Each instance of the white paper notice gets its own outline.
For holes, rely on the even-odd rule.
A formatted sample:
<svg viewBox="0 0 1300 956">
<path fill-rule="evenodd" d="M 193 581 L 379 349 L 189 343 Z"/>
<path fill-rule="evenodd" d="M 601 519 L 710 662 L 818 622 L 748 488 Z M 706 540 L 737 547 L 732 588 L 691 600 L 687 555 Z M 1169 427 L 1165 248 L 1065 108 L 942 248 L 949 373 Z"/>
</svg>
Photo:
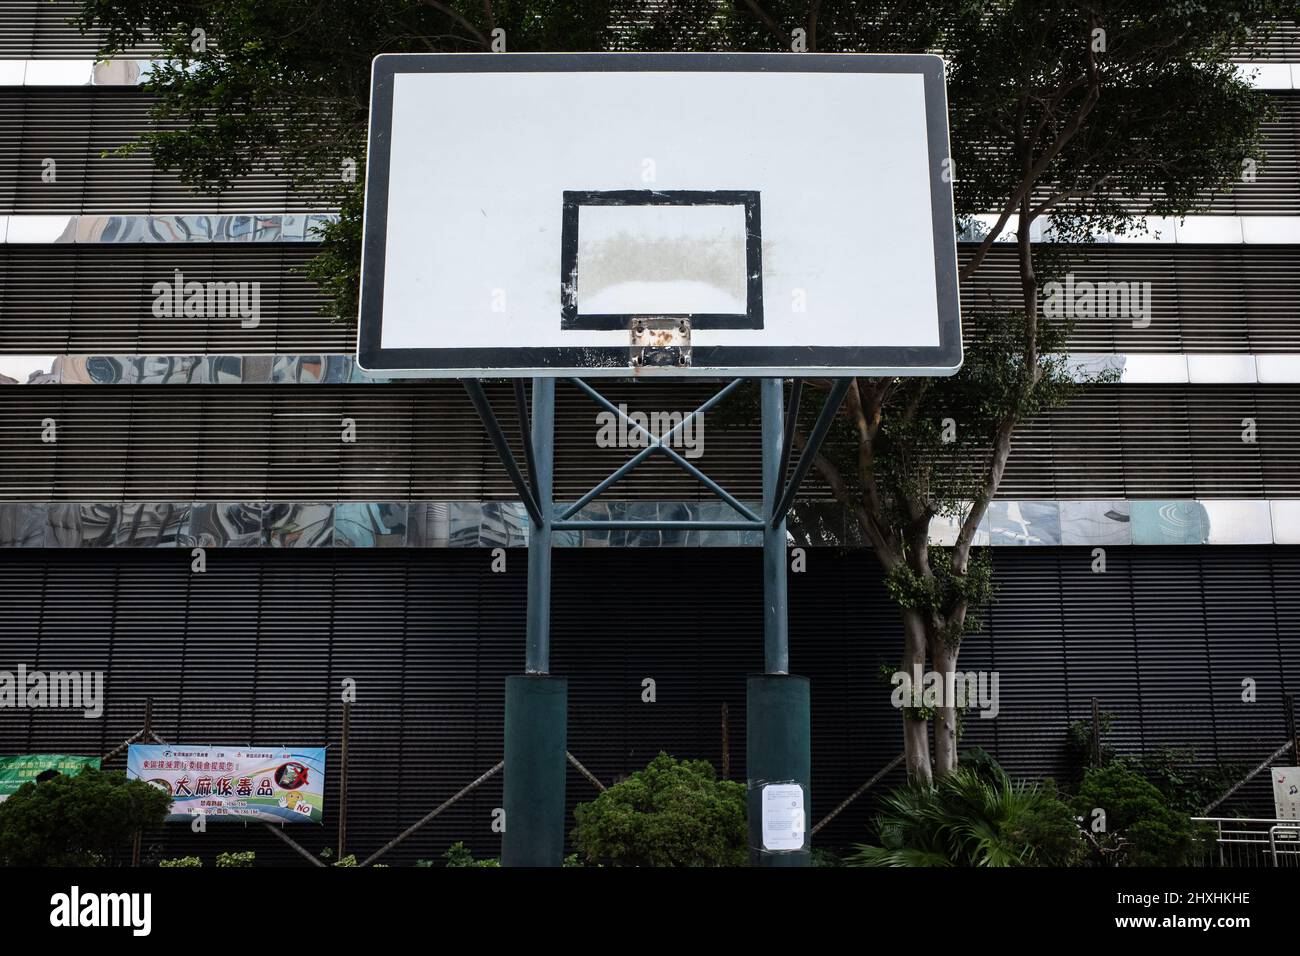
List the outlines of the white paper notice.
<svg viewBox="0 0 1300 956">
<path fill-rule="evenodd" d="M 798 850 L 804 846 L 805 815 L 803 790 L 799 784 L 769 784 L 764 786 L 762 793 L 762 841 L 764 850 Z"/>
</svg>

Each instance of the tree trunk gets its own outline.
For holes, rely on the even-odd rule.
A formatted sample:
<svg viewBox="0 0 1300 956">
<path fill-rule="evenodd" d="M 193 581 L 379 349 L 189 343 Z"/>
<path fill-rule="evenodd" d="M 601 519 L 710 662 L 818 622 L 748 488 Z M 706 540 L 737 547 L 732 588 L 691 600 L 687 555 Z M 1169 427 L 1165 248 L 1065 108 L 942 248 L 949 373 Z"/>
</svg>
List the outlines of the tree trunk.
<svg viewBox="0 0 1300 956">
<path fill-rule="evenodd" d="M 958 651 L 945 645 L 933 647 L 931 651 L 934 669 L 941 676 L 945 693 L 943 705 L 937 708 L 934 723 L 935 777 L 943 777 L 958 766 L 957 710 L 953 701 L 948 699 L 946 693 L 949 684 L 949 675 L 956 671 Z M 936 644 L 943 645 L 940 639 Z"/>
<path fill-rule="evenodd" d="M 928 721 L 909 718 L 905 709 L 903 717 L 903 736 L 905 760 L 909 780 L 920 783 L 930 783 L 933 777 L 929 748 Z M 902 609 L 905 639 L 902 668 L 911 678 L 924 673 L 926 656 L 925 624 L 922 616 L 916 611 Z"/>
</svg>

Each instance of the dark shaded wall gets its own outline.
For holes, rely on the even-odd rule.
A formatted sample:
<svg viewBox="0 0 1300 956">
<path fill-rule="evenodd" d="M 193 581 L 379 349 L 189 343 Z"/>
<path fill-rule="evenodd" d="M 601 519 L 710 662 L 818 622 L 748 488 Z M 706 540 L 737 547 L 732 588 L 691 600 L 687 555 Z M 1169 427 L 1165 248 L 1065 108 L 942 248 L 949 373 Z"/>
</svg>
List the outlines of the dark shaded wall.
<svg viewBox="0 0 1300 956">
<path fill-rule="evenodd" d="M 330 745 L 326 826 L 292 830 L 313 851 L 336 843 L 341 680 L 356 679 L 359 699 L 353 709 L 349 849 L 365 856 L 501 759 L 503 677 L 522 669 L 525 552 L 509 551 L 507 573 L 493 574 L 487 550 L 209 551 L 207 573 L 191 574 L 188 551 L 0 551 L 0 668 L 106 669 L 107 710 L 100 721 L 65 712 L 0 710 L 0 752 L 106 752 L 140 727 L 146 697 L 153 697 L 156 731 L 173 742 Z M 1192 745 L 1199 761 L 1255 765 L 1284 742 L 1280 694 L 1300 692 L 1300 547 L 1110 548 L 1107 574 L 1092 574 L 1088 549 L 996 549 L 999 599 L 962 651 L 962 669 L 996 668 L 1001 678 L 1001 715 L 995 720 L 968 719 L 966 743 L 986 747 L 1016 775 L 1069 777 L 1073 766 L 1064 746 L 1069 722 L 1086 718 L 1094 695 L 1115 718 L 1113 742 L 1126 751 Z M 761 574 L 757 550 L 557 550 L 552 670 L 570 677 L 570 750 L 605 783 L 644 765 L 659 750 L 721 762 L 721 706 L 729 705 L 731 776 L 744 780 L 744 675 L 761 667 Z M 792 667 L 813 680 L 813 815 L 818 820 L 900 750 L 899 720 L 878 670 L 898 654 L 898 624 L 870 553 L 812 550 L 806 573 L 790 575 Z M 502 802 L 494 779 L 405 844 L 389 863 L 435 857 L 458 838 L 482 853 L 497 853 L 490 812 Z M 164 855 L 252 848 L 264 859 L 293 862 L 288 848 L 258 827 L 213 826 L 201 837 L 174 826 L 149 841 Z M 822 832 L 824 846 L 863 839 L 872 801 L 868 795 Z M 570 771 L 569 805 L 593 795 L 589 782 Z M 1241 680 L 1258 681 L 1258 703 L 1241 703 Z M 642 703 L 642 679 L 655 679 L 657 701 Z M 1266 781 L 1248 799 L 1269 803 Z"/>
</svg>

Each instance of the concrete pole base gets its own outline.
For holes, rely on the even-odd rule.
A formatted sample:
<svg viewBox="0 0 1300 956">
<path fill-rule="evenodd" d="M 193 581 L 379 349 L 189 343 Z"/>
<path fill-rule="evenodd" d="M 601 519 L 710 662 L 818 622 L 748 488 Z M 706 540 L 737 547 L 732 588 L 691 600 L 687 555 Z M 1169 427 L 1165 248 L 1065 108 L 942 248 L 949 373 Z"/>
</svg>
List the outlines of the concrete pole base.
<svg viewBox="0 0 1300 956">
<path fill-rule="evenodd" d="M 506 679 L 504 782 L 505 831 L 502 842 L 502 865 L 509 867 L 557 867 L 562 864 L 565 834 L 567 723 L 567 678 L 546 675 L 518 675 Z"/>
<path fill-rule="evenodd" d="M 750 865 L 766 867 L 807 866 L 811 863 L 810 744 L 810 686 L 807 678 L 791 675 L 749 675 L 747 683 L 747 758 Z M 802 815 L 796 809 L 801 801 Z"/>
</svg>

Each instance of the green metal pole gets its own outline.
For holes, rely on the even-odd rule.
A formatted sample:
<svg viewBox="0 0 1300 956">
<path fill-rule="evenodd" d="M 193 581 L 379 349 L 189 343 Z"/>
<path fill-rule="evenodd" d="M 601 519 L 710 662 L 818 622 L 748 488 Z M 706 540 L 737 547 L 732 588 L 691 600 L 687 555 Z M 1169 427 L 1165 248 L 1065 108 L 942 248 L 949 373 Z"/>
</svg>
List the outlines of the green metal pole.
<svg viewBox="0 0 1300 956">
<path fill-rule="evenodd" d="M 747 683 L 747 761 L 749 841 L 752 866 L 807 866 L 810 861 L 810 693 L 807 678 L 789 675 L 786 529 L 784 520 L 773 525 L 771 520 L 781 499 L 785 477 L 781 472 L 784 436 L 781 378 L 761 381 L 764 542 L 764 644 L 765 674 L 750 676 Z"/>
<path fill-rule="evenodd" d="M 553 515 L 552 488 L 554 449 L 554 378 L 535 378 L 533 382 L 532 439 L 535 473 L 532 477 L 542 517 L 529 528 L 526 639 L 526 674 L 507 678 L 505 701 L 504 807 L 505 827 L 502 842 L 502 866 L 561 866 L 564 846 L 566 757 L 567 747 L 567 679 L 549 675 L 549 638 Z"/>
<path fill-rule="evenodd" d="M 506 678 L 504 809 L 506 826 L 502 841 L 502 865 L 508 867 L 558 867 L 563 861 L 565 811 L 567 700 L 567 679 L 547 675 L 517 675 Z"/>
<path fill-rule="evenodd" d="M 555 380 L 551 378 L 537 378 L 533 380 L 531 441 L 533 446 L 536 473 L 532 476 L 543 520 L 532 523 L 529 537 L 526 648 L 526 672 L 530 674 L 549 674 L 549 628 L 550 620 L 552 531 L 554 519 L 552 497 L 554 450 L 554 406 Z"/>
<path fill-rule="evenodd" d="M 809 866 L 810 862 L 811 807 L 810 802 L 811 757 L 810 752 L 810 692 L 808 679 L 797 675 L 749 675 L 747 683 L 747 759 L 750 865 L 765 867 Z"/>
<path fill-rule="evenodd" d="M 771 517 L 782 492 L 784 476 L 779 473 L 784 438 L 782 380 L 769 378 L 761 380 L 762 448 L 764 539 L 764 632 L 765 672 L 771 674 L 787 674 L 789 669 L 786 560 L 786 528 L 784 520 L 773 527 Z"/>
</svg>

